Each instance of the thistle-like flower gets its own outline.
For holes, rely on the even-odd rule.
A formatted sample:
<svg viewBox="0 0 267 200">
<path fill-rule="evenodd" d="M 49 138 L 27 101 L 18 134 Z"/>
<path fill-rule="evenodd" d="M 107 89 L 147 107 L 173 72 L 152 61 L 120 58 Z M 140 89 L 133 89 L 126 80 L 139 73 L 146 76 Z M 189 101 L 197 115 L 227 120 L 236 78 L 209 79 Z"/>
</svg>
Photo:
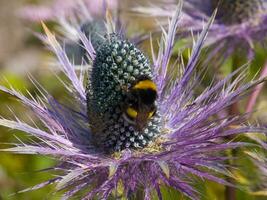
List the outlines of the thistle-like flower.
<svg viewBox="0 0 267 200">
<path fill-rule="evenodd" d="M 264 128 L 244 125 L 246 116 L 231 116 L 221 119 L 216 118 L 217 113 L 239 100 L 254 86 L 260 83 L 265 79 L 256 80 L 246 84 L 241 82 L 245 75 L 243 68 L 235 72 L 201 92 L 197 92 L 201 75 L 195 73 L 198 58 L 212 20 L 211 19 L 193 46 L 190 58 L 186 66 L 180 58 L 173 64 L 170 59 L 177 29 L 181 8 L 179 4 L 169 26 L 168 30 L 164 30 L 157 53 L 152 49 L 152 61 L 135 45 L 116 32 L 113 21 L 107 20 L 107 28 L 105 37 L 95 48 L 84 34 L 80 32 L 80 38 L 87 53 L 93 64 L 87 79 L 82 70 L 79 76 L 75 73 L 75 69 L 53 34 L 44 26 L 47 41 L 60 62 L 60 68 L 69 80 L 64 86 L 70 97 L 68 105 L 62 105 L 34 80 L 34 82 L 41 94 L 40 98 L 28 98 L 11 88 L 0 87 L 1 90 L 14 96 L 33 111 L 43 124 L 43 128 L 33 127 L 19 120 L 15 121 L 0 118 L 0 125 L 23 131 L 37 139 L 31 144 L 22 143 L 6 150 L 17 153 L 47 155 L 57 158 L 61 163 L 54 169 L 62 171 L 58 176 L 33 188 L 36 189 L 55 183 L 57 190 L 64 191 L 63 199 L 67 199 L 78 194 L 89 200 L 95 197 L 99 199 L 107 199 L 111 196 L 132 198 L 137 191 L 143 191 L 144 199 L 150 199 L 152 194 L 156 194 L 162 200 L 161 186 L 165 185 L 176 189 L 192 199 L 198 199 L 198 194 L 192 184 L 192 175 L 197 177 L 211 180 L 222 184 L 231 185 L 221 176 L 231 176 L 226 168 L 224 150 L 246 145 L 246 143 L 227 140 L 227 136 L 233 136 L 248 132 L 267 132 Z M 240 72 L 242 72 L 234 82 L 230 80 Z"/>
<path fill-rule="evenodd" d="M 19 15 L 28 20 L 35 21 L 39 22 L 40 20 L 45 21 L 50 20 L 54 21 L 58 19 L 58 18 L 77 17 L 84 13 L 80 11 L 81 5 L 88 11 L 91 11 L 88 13 L 87 11 L 86 16 L 95 17 L 101 16 L 104 10 L 102 5 L 106 3 L 110 10 L 111 9 L 115 9 L 117 6 L 117 0 L 99 0 L 95 1 L 89 0 L 76 1 L 70 0 L 53 0 L 50 4 L 38 5 L 29 5 L 19 10 Z"/>
<path fill-rule="evenodd" d="M 198 32 L 202 30 L 203 25 L 203 21 L 206 22 L 217 7 L 218 11 L 214 23 L 209 31 L 209 37 L 206 42 L 207 45 L 216 45 L 213 49 L 213 53 L 220 50 L 225 53 L 226 57 L 232 54 L 235 50 L 239 49 L 246 50 L 249 59 L 253 57 L 255 44 L 261 44 L 265 41 L 267 34 L 267 1 L 265 0 L 206 0 L 201 1 L 197 0 L 186 0 L 183 12 L 183 22 L 180 31 L 181 31 L 190 35 L 192 30 Z M 162 6 L 151 5 L 151 7 L 138 7 L 133 10 L 143 14 L 165 18 L 170 17 L 171 13 L 175 11 L 176 0 L 171 3 L 168 1 L 169 3 Z"/>
</svg>

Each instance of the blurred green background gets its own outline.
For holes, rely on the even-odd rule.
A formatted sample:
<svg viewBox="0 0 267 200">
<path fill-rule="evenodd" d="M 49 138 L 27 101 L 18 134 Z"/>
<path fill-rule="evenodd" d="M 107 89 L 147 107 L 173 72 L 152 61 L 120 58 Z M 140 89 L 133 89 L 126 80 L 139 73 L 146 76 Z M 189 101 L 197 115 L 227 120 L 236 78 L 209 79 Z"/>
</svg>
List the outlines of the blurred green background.
<svg viewBox="0 0 267 200">
<path fill-rule="evenodd" d="M 15 88 L 25 94 L 28 90 L 34 94 L 36 90 L 28 78 L 28 74 L 32 75 L 54 96 L 60 100 L 64 100 L 64 93 L 62 86 L 54 75 L 52 67 L 49 63 L 51 56 L 41 43 L 33 36 L 32 31 L 41 31 L 40 24 L 36 23 L 31 23 L 18 17 L 17 11 L 26 4 L 33 3 L 33 1 L 21 0 L 0 0 L 0 85 L 8 85 L 7 80 Z M 13 155 L 8 153 L 0 152 L 0 199 L 17 199 L 21 200 L 50 199 L 60 199 L 53 192 L 53 187 L 51 186 L 31 192 L 19 193 L 18 192 L 53 177 L 53 175 L 45 172 L 38 171 L 55 165 L 55 160 L 41 156 L 23 155 Z M 30 110 L 26 109 L 16 100 L 5 94 L 0 92 L 0 115 L 6 118 L 15 118 L 11 110 L 13 110 L 17 117 L 29 123 L 31 118 L 35 119 Z M 202 199 L 220 200 L 224 199 L 224 187 L 212 182 L 200 181 L 195 180 L 198 187 L 202 193 Z M 24 134 L 19 132 L 0 127 L 0 148 L 6 148 L 8 143 L 13 143 L 18 141 L 17 136 L 21 139 L 25 139 Z M 266 98 L 267 92 L 265 88 L 258 101 L 257 108 L 260 112 L 255 112 L 252 122 L 256 120 L 263 123 L 267 122 L 266 113 L 267 103 Z M 131 24 L 132 33 L 136 29 L 149 30 L 155 23 L 150 19 L 140 19 L 136 17 L 127 16 L 128 24 Z M 252 78 L 260 69 L 263 65 L 266 59 L 266 50 L 257 47 L 255 62 L 253 61 L 249 71 Z M 242 174 L 252 180 L 258 175 L 253 172 L 253 166 L 244 154 L 237 164 L 252 174 Z M 247 60 L 243 57 L 238 59 L 238 64 L 235 58 L 230 58 L 226 65 L 219 71 L 223 75 L 229 73 L 236 65 L 244 64 Z M 267 197 L 251 195 L 239 189 L 237 195 L 237 200 L 248 200 L 267 199 Z M 185 197 L 181 197 L 178 192 L 168 188 L 162 188 L 165 199 L 186 199 Z M 133 2 L 129 0 L 123 2 L 122 6 L 129 7 Z M 206 81 L 207 86 L 209 83 L 209 76 Z M 202 58 L 206 57 L 203 54 Z M 243 180 L 244 184 L 247 181 Z"/>
</svg>

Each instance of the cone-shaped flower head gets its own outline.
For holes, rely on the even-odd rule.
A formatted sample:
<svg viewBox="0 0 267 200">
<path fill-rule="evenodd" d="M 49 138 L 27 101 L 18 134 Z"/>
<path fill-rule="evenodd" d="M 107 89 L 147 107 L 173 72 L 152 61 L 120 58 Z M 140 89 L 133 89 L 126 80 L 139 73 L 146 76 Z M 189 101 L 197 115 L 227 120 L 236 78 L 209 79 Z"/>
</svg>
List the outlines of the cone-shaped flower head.
<svg viewBox="0 0 267 200">
<path fill-rule="evenodd" d="M 87 95 L 88 116 L 93 120 L 92 129 L 96 131 L 95 135 L 98 139 L 97 142 L 106 142 L 106 145 L 113 147 L 117 150 L 132 147 L 144 147 L 156 136 L 160 134 L 160 120 L 158 114 L 156 114 L 150 119 L 148 124 L 143 130 L 139 131 L 124 116 L 124 104 L 127 99 L 127 90 L 139 81 L 140 77 L 145 77 L 150 80 L 152 80 L 152 73 L 149 61 L 143 53 L 130 42 L 122 39 L 115 34 L 109 34 L 104 42 L 99 47 L 96 52 L 96 56 L 94 60 L 92 72 L 89 83 Z M 145 95 L 150 95 L 149 91 L 141 90 L 145 93 L 149 93 Z M 133 98 L 139 98 L 139 96 Z"/>
<path fill-rule="evenodd" d="M 213 25 L 209 32 L 209 37 L 206 42 L 206 45 L 215 45 L 213 53 L 220 51 L 225 53 L 225 58 L 232 54 L 235 50 L 240 49 L 245 50 L 249 59 L 254 56 L 254 47 L 256 43 L 262 44 L 265 40 L 267 36 L 267 0 L 201 0 L 203 1 L 195 0 L 186 0 L 184 6 L 180 32 L 184 32 L 186 36 L 190 36 L 192 31 L 200 32 L 203 26 L 203 21 L 206 22 L 217 7 L 217 14 Z M 165 17 L 165 24 L 167 24 L 167 18 L 170 17 L 171 13 L 175 11 L 176 1 L 172 3 L 165 4 L 162 6 L 152 5 L 149 7 L 138 7 L 133 9 L 142 14 L 160 17 L 163 22 Z"/>
<path fill-rule="evenodd" d="M 103 19 L 97 19 L 95 20 L 90 20 L 92 21 L 87 20 L 87 22 L 83 23 L 80 29 L 81 29 L 81 32 L 83 32 L 87 38 L 90 38 L 91 43 L 95 50 L 96 49 L 104 42 L 105 26 L 105 24 Z M 81 46 L 80 48 L 82 48 Z"/>
<path fill-rule="evenodd" d="M 212 7 L 214 11 L 218 6 L 218 12 L 216 18 L 220 22 L 226 24 L 239 24 L 248 20 L 256 20 L 258 15 L 261 11 L 263 9 L 262 0 L 249 0 L 251 1 L 243 0 L 225 0 L 221 1 L 217 0 L 213 0 L 212 3 Z"/>
<path fill-rule="evenodd" d="M 66 40 L 64 44 L 65 46 L 65 51 L 68 57 L 73 64 L 78 65 L 82 65 L 90 61 L 90 60 L 87 55 L 86 49 L 84 47 L 83 49 L 83 44 L 79 37 L 80 31 L 84 34 L 86 38 L 90 38 L 91 44 L 93 49 L 98 49 L 99 46 L 104 42 L 105 38 L 104 39 L 105 31 L 105 24 L 103 20 L 104 19 L 96 19 L 94 20 L 86 19 L 84 23 L 75 31 L 74 38 L 69 40 Z"/>
<path fill-rule="evenodd" d="M 266 132 L 265 128 L 244 125 L 245 116 L 232 116 L 221 119 L 217 117 L 218 113 L 237 101 L 255 85 L 264 80 L 256 80 L 246 84 L 241 81 L 245 76 L 244 67 L 202 91 L 196 94 L 202 75 L 195 73 L 196 64 L 211 22 L 211 19 L 193 46 L 190 58 L 186 66 L 179 58 L 176 63 L 170 60 L 174 44 L 181 8 L 179 4 L 168 29 L 164 31 L 156 54 L 152 47 L 152 62 L 139 48 L 115 31 L 112 20 L 107 20 L 107 29 L 103 40 L 95 50 L 89 39 L 81 32 L 79 36 L 92 64 L 87 77 L 81 70 L 79 77 L 63 49 L 51 32 L 44 26 L 46 34 L 46 41 L 57 57 L 62 71 L 67 77 L 69 81 L 64 83 L 65 89 L 69 94 L 68 105 L 63 105 L 56 101 L 46 90 L 33 80 L 41 95 L 38 99 L 28 98 L 13 89 L 9 89 L 1 86 L 0 89 L 16 97 L 24 104 L 31 108 L 43 124 L 42 128 L 31 126 L 19 120 L 15 121 L 0 118 L 0 125 L 26 132 L 37 139 L 31 145 L 24 142 L 6 150 L 17 153 L 49 155 L 58 159 L 61 163 L 54 169 L 62 171 L 56 177 L 31 189 L 37 189 L 55 183 L 57 190 L 64 191 L 63 199 L 67 199 L 81 194 L 85 199 L 107 199 L 111 196 L 133 198 L 136 191 L 143 190 L 145 199 L 149 200 L 154 192 L 162 200 L 161 186 L 173 187 L 192 199 L 198 199 L 198 195 L 192 184 L 192 175 L 214 181 L 223 184 L 230 184 L 223 179 L 221 175 L 230 175 L 227 171 L 225 164 L 226 156 L 222 153 L 226 150 L 246 145 L 242 142 L 228 141 L 226 137 L 248 132 Z M 153 99 L 153 103 L 145 98 L 149 91 Z M 234 76 L 239 77 L 231 82 Z"/>
</svg>

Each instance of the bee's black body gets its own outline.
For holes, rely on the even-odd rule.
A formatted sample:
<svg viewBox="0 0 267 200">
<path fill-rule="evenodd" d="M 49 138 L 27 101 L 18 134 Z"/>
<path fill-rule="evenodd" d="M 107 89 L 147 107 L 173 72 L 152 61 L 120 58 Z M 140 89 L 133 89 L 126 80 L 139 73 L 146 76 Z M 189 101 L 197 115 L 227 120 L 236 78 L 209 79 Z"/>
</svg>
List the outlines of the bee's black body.
<svg viewBox="0 0 267 200">
<path fill-rule="evenodd" d="M 135 126 L 138 130 L 142 130 L 146 125 L 149 119 L 154 115 L 156 111 L 156 107 L 155 103 L 157 96 L 157 91 L 155 83 L 150 79 L 148 77 L 142 76 L 133 84 L 133 86 L 128 89 L 127 96 L 124 105 L 124 110 L 125 118 L 130 122 L 135 125 Z"/>
</svg>

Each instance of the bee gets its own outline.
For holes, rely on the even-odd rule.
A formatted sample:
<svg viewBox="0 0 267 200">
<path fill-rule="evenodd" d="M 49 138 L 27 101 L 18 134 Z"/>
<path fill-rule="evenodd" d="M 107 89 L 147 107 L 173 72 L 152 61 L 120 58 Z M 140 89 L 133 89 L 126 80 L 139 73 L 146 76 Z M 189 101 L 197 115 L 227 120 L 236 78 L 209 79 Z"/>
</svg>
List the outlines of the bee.
<svg viewBox="0 0 267 200">
<path fill-rule="evenodd" d="M 123 118 L 128 122 L 133 125 L 138 131 L 142 131 L 147 124 L 150 118 L 154 116 L 156 112 L 156 107 L 155 102 L 157 98 L 157 89 L 156 85 L 151 79 L 146 76 L 140 76 L 131 87 L 127 89 L 126 96 L 125 100 L 122 107 L 123 113 Z"/>
</svg>

